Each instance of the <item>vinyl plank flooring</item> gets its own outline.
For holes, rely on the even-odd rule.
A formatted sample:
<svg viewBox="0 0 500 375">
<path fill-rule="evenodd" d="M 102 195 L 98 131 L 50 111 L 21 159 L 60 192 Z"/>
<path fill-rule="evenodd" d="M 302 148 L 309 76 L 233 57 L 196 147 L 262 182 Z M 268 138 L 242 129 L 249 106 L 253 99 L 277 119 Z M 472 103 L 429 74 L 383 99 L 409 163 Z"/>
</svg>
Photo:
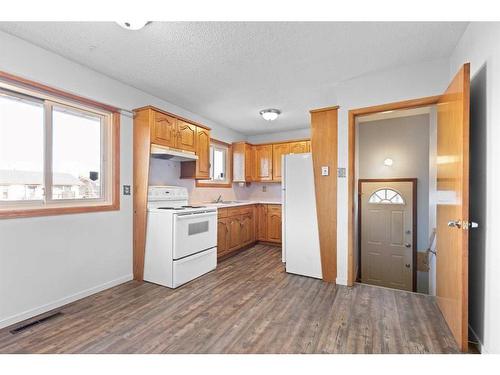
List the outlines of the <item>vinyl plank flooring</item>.
<svg viewBox="0 0 500 375">
<path fill-rule="evenodd" d="M 358 284 L 351 288 L 325 283 L 320 280 L 285 273 L 279 248 L 261 245 L 256 246 L 219 263 L 216 270 L 174 290 L 149 283 L 129 282 L 80 300 L 61 308 L 63 315 L 31 327 L 17 334 L 11 334 L 8 328 L 0 330 L 0 353 L 457 353 L 457 347 L 432 297 L 394 290 Z"/>
</svg>

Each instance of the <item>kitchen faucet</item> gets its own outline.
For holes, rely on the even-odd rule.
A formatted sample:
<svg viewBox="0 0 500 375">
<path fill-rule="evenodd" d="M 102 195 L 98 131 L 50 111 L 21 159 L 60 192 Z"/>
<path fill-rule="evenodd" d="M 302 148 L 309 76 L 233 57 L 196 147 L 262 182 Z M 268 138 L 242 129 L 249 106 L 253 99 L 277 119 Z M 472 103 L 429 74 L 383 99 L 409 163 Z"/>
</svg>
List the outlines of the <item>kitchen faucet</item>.
<svg viewBox="0 0 500 375">
<path fill-rule="evenodd" d="M 222 195 L 219 195 L 217 199 L 216 198 L 215 203 L 219 203 L 223 201 Z"/>
</svg>

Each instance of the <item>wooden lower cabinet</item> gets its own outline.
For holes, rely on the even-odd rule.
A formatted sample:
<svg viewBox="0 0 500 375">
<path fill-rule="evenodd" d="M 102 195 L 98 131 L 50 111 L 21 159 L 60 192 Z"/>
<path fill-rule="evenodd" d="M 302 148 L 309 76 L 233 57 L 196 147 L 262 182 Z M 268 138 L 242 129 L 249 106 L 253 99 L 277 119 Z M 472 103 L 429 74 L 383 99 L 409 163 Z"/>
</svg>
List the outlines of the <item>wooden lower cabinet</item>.
<svg viewBox="0 0 500 375">
<path fill-rule="evenodd" d="M 271 242 L 282 243 L 282 222 L 281 209 L 281 205 L 267 205 L 267 241 Z"/>
<path fill-rule="evenodd" d="M 258 241 L 280 244 L 282 236 L 281 231 L 281 205 L 277 204 L 259 204 L 252 205 L 224 208 L 219 209 L 218 213 L 217 242 L 217 258 L 225 257 L 233 253 Z"/>
<path fill-rule="evenodd" d="M 224 255 L 228 252 L 229 247 L 228 245 L 229 231 L 228 227 L 227 218 L 220 218 L 218 219 L 217 230 L 217 253 L 218 257 Z"/>
<path fill-rule="evenodd" d="M 265 204 L 258 204 L 256 209 L 257 213 L 257 240 L 262 241 L 267 241 L 267 205 Z"/>
</svg>

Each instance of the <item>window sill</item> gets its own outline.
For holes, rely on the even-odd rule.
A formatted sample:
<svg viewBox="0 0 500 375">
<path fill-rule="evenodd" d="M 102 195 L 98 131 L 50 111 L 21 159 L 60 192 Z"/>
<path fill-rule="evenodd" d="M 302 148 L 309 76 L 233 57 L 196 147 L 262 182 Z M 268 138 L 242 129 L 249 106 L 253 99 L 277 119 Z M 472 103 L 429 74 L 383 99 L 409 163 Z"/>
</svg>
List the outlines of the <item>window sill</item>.
<svg viewBox="0 0 500 375">
<path fill-rule="evenodd" d="M 54 207 L 54 206 L 26 208 L 18 208 L 0 209 L 0 219 L 6 219 L 21 218 L 45 216 L 62 215 L 69 214 L 88 213 L 106 211 L 120 210 L 120 206 L 119 201 L 115 203 L 104 203 L 83 205 L 61 206 Z"/>
</svg>

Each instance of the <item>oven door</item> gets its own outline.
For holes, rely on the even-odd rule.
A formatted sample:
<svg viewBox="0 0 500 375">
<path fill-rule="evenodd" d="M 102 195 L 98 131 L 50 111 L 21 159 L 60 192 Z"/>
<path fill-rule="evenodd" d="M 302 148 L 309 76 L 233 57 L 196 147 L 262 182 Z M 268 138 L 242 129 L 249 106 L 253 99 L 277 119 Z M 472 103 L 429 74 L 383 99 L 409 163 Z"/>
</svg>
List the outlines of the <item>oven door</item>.
<svg viewBox="0 0 500 375">
<path fill-rule="evenodd" d="M 217 243 L 217 211 L 211 211 L 209 212 L 179 214 L 174 214 L 174 224 L 173 259 L 180 259 L 210 248 L 216 247 Z"/>
</svg>

